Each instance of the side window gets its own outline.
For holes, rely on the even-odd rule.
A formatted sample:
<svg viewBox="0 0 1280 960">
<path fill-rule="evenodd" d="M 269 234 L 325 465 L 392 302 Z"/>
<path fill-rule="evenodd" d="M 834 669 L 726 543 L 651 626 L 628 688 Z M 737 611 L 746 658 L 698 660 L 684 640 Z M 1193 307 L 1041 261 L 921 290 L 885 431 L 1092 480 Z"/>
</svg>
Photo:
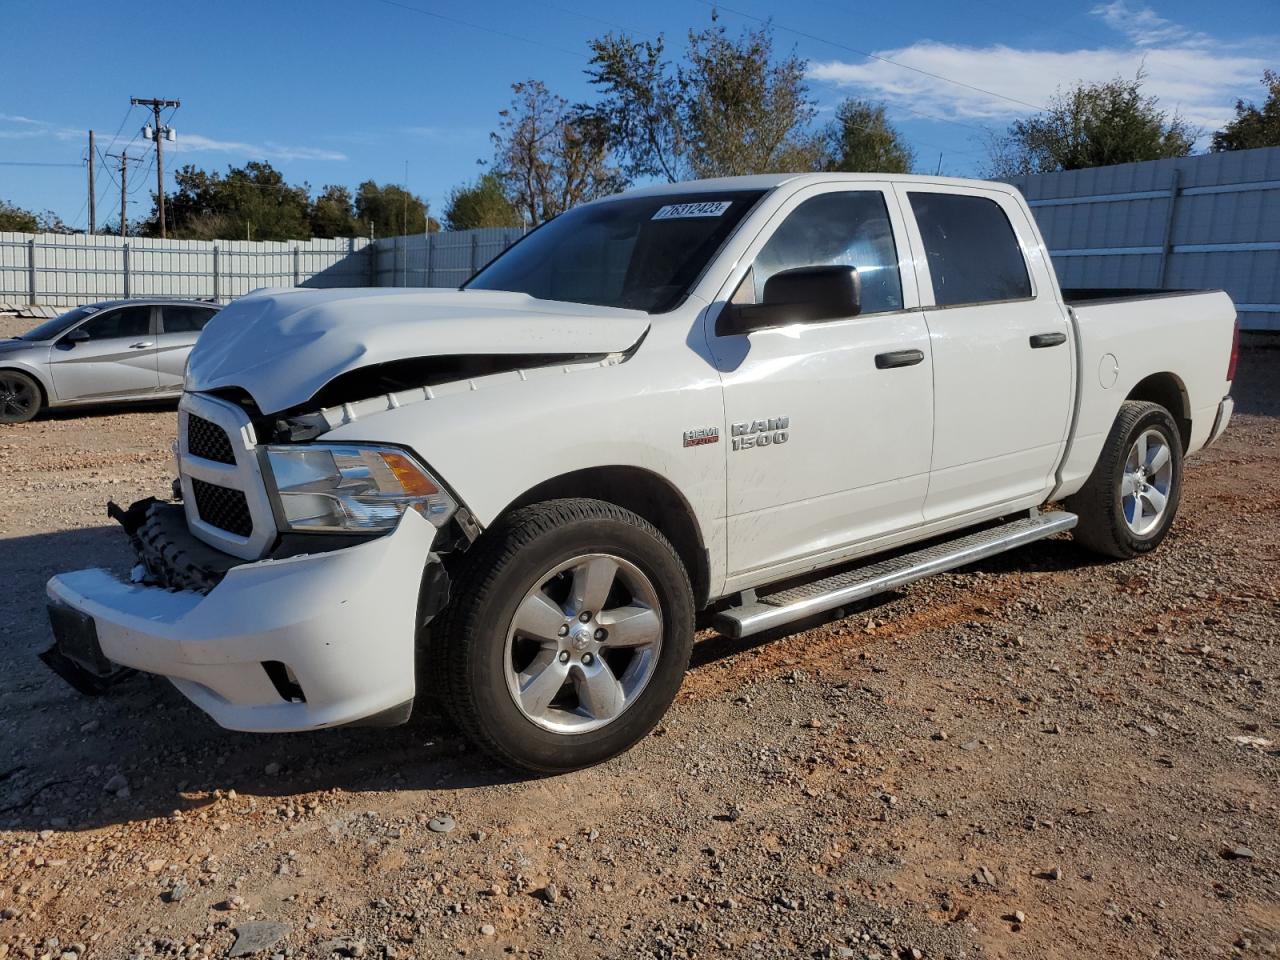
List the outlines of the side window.
<svg viewBox="0 0 1280 960">
<path fill-rule="evenodd" d="M 863 315 L 903 309 L 901 281 L 895 244 L 884 196 L 879 190 L 823 194 L 806 200 L 791 212 L 766 243 L 753 264 L 756 303 L 761 299 L 765 282 L 776 272 L 799 267 L 830 265 L 846 265 L 858 268 L 861 285 Z"/>
<path fill-rule="evenodd" d="M 909 192 L 910 201 L 924 245 L 937 306 L 947 306 L 1029 298 L 1032 294 L 1028 272 L 1016 235 L 1005 213 L 995 201 L 986 197 L 936 193 Z"/>
<path fill-rule="evenodd" d="M 184 305 L 166 306 L 162 308 L 164 333 L 175 333 L 200 332 L 216 312 L 207 308 Z"/>
<path fill-rule="evenodd" d="M 92 340 L 101 340 L 127 338 L 145 338 L 150 334 L 151 306 L 131 306 L 103 312 L 84 323 L 81 328 L 87 332 Z"/>
</svg>

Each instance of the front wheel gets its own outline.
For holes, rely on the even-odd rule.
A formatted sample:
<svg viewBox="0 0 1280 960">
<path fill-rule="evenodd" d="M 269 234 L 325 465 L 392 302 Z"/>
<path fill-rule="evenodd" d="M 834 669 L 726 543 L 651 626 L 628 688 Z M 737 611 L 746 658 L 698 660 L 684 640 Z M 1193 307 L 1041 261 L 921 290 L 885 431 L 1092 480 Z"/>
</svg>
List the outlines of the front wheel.
<svg viewBox="0 0 1280 960">
<path fill-rule="evenodd" d="M 1084 487 L 1067 501 L 1066 507 L 1080 516 L 1073 539 L 1094 552 L 1123 560 L 1154 550 L 1166 536 L 1176 515 L 1182 486 L 1183 460 L 1181 437 L 1170 413 L 1164 407 L 1148 402 L 1126 401 L 1122 405 L 1094 470 Z"/>
<path fill-rule="evenodd" d="M 668 541 L 649 522 L 615 505 L 588 499 L 554 500 L 519 509 L 495 526 L 469 551 L 455 577 L 451 603 L 432 630 L 435 654 L 427 669 L 442 671 L 439 685 L 450 713 L 472 740 L 505 764 L 542 773 L 563 772 L 601 762 L 628 749 L 656 725 L 672 702 L 686 670 L 692 646 L 693 600 L 686 570 Z"/>
<path fill-rule="evenodd" d="M 35 380 L 23 373 L 12 370 L 0 370 L 0 423 L 24 423 L 34 418 L 41 408 L 41 391 Z"/>
</svg>

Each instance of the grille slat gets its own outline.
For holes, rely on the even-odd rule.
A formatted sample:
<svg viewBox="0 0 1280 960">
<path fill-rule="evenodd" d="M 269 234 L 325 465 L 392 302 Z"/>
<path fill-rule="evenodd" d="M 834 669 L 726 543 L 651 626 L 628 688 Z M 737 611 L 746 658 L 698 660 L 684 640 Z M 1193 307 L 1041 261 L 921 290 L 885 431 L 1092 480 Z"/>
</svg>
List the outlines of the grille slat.
<svg viewBox="0 0 1280 960">
<path fill-rule="evenodd" d="M 235 455 L 229 437 L 223 428 L 194 414 L 187 414 L 187 448 L 191 455 L 212 461 L 232 465 L 236 463 Z"/>
<path fill-rule="evenodd" d="M 193 477 L 191 483 L 197 510 L 201 520 L 208 524 L 238 536 L 247 537 L 252 533 L 253 525 L 247 498 L 243 492 L 207 482 Z"/>
</svg>

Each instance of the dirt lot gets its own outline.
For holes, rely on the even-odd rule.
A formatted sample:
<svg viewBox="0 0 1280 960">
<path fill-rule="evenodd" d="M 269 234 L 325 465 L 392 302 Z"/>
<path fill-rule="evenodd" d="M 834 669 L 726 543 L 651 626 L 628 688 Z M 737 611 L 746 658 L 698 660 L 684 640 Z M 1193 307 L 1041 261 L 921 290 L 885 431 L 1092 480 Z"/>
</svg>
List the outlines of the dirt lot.
<svg viewBox="0 0 1280 960">
<path fill-rule="evenodd" d="M 33 656 L 47 644 L 42 584 L 54 572 L 88 565 L 127 566 L 124 540 L 104 519 L 103 502 L 165 493 L 171 470 L 172 408 L 55 417 L 0 432 L 0 656 L 0 957 L 225 956 L 237 937 L 261 936 L 267 957 L 725 956 L 971 957 L 1251 957 L 1280 952 L 1280 351 L 1246 353 L 1236 391 L 1242 405 L 1224 443 L 1191 461 L 1180 519 L 1158 555 L 1127 564 L 1097 564 L 1063 538 L 904 590 L 848 619 L 747 643 L 703 633 L 678 704 L 660 730 L 627 756 L 599 768 L 551 779 L 519 779 L 478 757 L 429 714 L 402 728 L 266 737 L 223 732 L 162 681 L 138 676 L 102 699 L 84 699 L 53 678 Z M 436 833 L 430 821 L 444 814 L 456 828 Z"/>
</svg>

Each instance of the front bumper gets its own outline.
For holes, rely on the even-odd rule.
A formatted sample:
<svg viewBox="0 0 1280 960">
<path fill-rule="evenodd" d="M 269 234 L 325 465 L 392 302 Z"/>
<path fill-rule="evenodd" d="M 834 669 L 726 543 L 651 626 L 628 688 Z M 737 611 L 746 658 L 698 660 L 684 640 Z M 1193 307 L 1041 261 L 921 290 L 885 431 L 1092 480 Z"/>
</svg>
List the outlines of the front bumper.
<svg viewBox="0 0 1280 960">
<path fill-rule="evenodd" d="M 440 560 L 430 552 L 436 529 L 418 514 L 409 511 L 394 531 L 383 537 L 330 552 L 240 564 L 231 568 L 208 594 L 121 582 L 103 569 L 91 569 L 55 576 L 46 586 L 51 605 L 89 618 L 102 654 L 110 663 L 168 677 L 179 690 L 223 727 L 242 731 L 281 732 L 330 727 L 404 712 L 415 696 L 415 645 L 424 572 Z"/>
</svg>

